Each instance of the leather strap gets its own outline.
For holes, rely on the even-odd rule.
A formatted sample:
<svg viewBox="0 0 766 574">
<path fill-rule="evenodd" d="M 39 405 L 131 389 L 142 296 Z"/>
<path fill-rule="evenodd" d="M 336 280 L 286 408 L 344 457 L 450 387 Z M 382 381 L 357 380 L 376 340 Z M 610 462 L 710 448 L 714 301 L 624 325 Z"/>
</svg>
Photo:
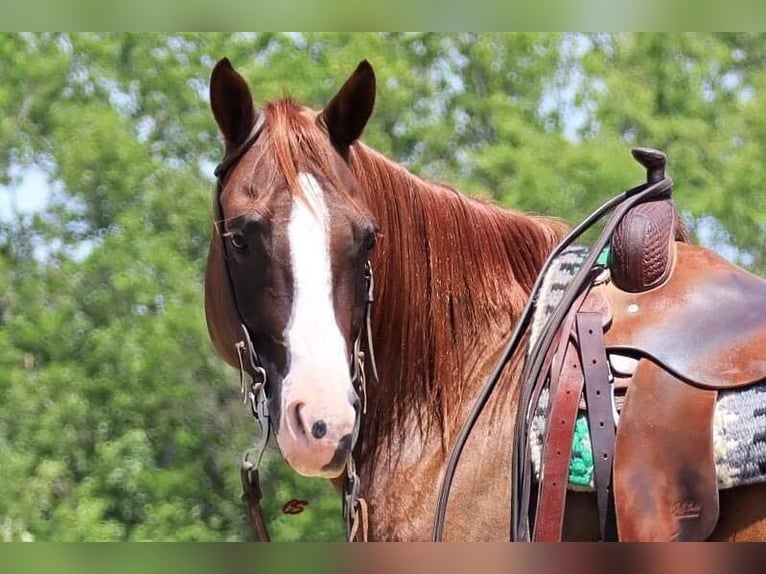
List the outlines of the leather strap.
<svg viewBox="0 0 766 574">
<path fill-rule="evenodd" d="M 556 351 L 550 364 L 550 370 L 546 369 L 550 374 L 549 392 L 551 408 L 548 419 L 542 456 L 541 475 L 537 509 L 535 515 L 535 528 L 533 540 L 548 541 L 560 541 L 563 523 L 570 456 L 579 400 L 582 393 L 582 373 L 577 354 L 570 341 L 576 315 L 586 298 L 589 291 L 586 290 L 575 300 L 558 333 L 555 347 Z"/>
<path fill-rule="evenodd" d="M 567 485 L 569 481 L 569 461 L 571 457 L 574 429 L 583 383 L 580 362 L 577 352 L 570 339 L 574 334 L 574 324 L 577 312 L 586 302 L 591 291 L 587 289 L 576 298 L 556 337 L 555 352 L 550 366 L 550 386 L 550 401 L 551 407 L 545 431 L 541 468 L 540 487 L 535 514 L 535 532 L 533 540 L 560 541 L 564 517 Z"/>
<path fill-rule="evenodd" d="M 270 537 L 260 503 L 262 496 L 262 492 L 260 488 L 258 469 L 242 474 L 242 481 L 243 489 L 242 500 L 245 504 L 253 536 L 255 541 L 266 542 L 271 542 Z"/>
<path fill-rule="evenodd" d="M 586 402 L 594 461 L 594 480 L 596 488 L 599 513 L 599 522 L 602 540 L 616 540 L 616 530 L 611 492 L 612 467 L 615 441 L 615 432 L 609 370 L 604 342 L 601 312 L 578 312 L 576 324 L 581 361 L 585 383 Z"/>
<path fill-rule="evenodd" d="M 544 360 L 543 367 L 537 374 L 536 380 L 534 384 L 534 392 L 531 399 L 531 404 L 538 405 L 540 396 L 545 387 L 546 380 L 549 378 L 549 374 L 552 370 L 560 344 L 565 346 L 568 339 L 567 332 L 562 328 L 556 335 L 556 339 L 555 344 L 550 346 L 546 353 Z M 532 486 L 533 474 L 531 471 L 524 474 L 524 483 L 521 490 L 521 502 L 525 507 L 529 507 L 532 494 L 533 484 Z M 525 465 L 531 468 L 532 464 L 531 456 L 531 452 L 528 452 L 524 462 Z M 563 359 L 559 358 L 557 369 L 563 364 Z M 549 395 L 554 396 L 555 390 L 551 388 Z M 550 379 L 554 381 L 559 377 L 555 377 Z M 561 371 L 556 371 L 557 375 Z"/>
<path fill-rule="evenodd" d="M 348 536 L 348 542 L 368 542 L 369 513 L 368 504 L 364 498 L 358 497 L 356 503 L 356 507 Z"/>
<path fill-rule="evenodd" d="M 573 436 L 575 423 L 584 381 L 575 346 L 566 337 L 561 344 L 561 349 L 565 349 L 561 375 L 551 394 L 551 408 L 546 429 L 546 441 L 544 446 L 541 481 L 535 522 L 534 541 L 552 542 L 561 540 Z"/>
</svg>

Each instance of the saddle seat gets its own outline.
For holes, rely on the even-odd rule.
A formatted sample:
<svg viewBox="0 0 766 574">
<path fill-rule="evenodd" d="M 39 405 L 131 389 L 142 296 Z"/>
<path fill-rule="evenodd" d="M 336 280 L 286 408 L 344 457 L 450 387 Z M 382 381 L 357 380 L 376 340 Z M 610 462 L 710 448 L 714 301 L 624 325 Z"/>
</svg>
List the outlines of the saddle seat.
<svg viewBox="0 0 766 574">
<path fill-rule="evenodd" d="M 659 287 L 644 292 L 632 293 L 621 290 L 611 281 L 592 289 L 590 297 L 603 297 L 606 301 L 610 318 L 604 338 L 607 351 L 611 354 L 651 360 L 687 383 L 712 390 L 742 387 L 766 379 L 766 281 L 729 263 L 714 253 L 693 245 L 676 242 L 677 255 L 670 278 Z"/>
</svg>

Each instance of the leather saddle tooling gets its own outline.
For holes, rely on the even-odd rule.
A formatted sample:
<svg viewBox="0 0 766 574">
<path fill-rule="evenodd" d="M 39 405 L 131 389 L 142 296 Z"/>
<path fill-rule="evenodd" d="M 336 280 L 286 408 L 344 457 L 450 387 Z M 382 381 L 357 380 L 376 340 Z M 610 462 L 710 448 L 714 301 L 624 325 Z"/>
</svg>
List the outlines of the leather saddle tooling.
<svg viewBox="0 0 766 574">
<path fill-rule="evenodd" d="M 692 245 L 668 191 L 665 195 L 635 205 L 623 216 L 610 239 L 610 259 L 600 277 L 580 296 L 563 321 L 545 360 L 550 381 L 550 412 L 546 428 L 532 539 L 549 542 L 561 538 L 574 424 L 584 394 L 594 458 L 594 474 L 602 538 L 626 540 L 703 540 L 711 534 L 718 520 L 718 494 L 712 436 L 713 412 L 719 390 L 740 388 L 766 380 L 766 281 L 734 266 L 709 251 Z M 648 185 L 664 179 L 665 154 L 641 147 L 632 154 L 647 170 Z M 613 396 L 617 388 L 626 391 L 617 423 Z"/>
</svg>

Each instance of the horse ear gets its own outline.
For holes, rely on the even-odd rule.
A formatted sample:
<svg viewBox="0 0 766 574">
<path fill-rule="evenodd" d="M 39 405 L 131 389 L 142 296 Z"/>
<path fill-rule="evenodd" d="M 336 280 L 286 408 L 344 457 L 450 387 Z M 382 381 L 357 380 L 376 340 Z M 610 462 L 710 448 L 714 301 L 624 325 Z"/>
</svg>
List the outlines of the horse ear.
<svg viewBox="0 0 766 574">
<path fill-rule="evenodd" d="M 374 70 L 367 60 L 363 60 L 337 93 L 326 106 L 320 117 L 327 127 L 331 140 L 340 153 L 345 157 L 350 145 L 360 137 L 366 124 L 370 117 L 374 106 L 376 85 Z"/>
<path fill-rule="evenodd" d="M 227 58 L 223 58 L 216 65 L 211 73 L 210 86 L 210 103 L 213 114 L 221 132 L 224 137 L 227 148 L 235 148 L 242 144 L 248 136 L 255 121 L 256 113 L 253 104 L 251 93 L 246 81 L 240 74 L 236 72 Z"/>
</svg>

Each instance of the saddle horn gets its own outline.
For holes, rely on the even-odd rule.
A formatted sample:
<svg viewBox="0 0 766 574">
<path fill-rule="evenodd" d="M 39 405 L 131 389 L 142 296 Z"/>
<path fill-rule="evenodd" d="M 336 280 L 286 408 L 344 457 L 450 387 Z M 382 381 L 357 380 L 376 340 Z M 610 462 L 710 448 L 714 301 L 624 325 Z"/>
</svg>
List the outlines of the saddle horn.
<svg viewBox="0 0 766 574">
<path fill-rule="evenodd" d="M 638 204 L 629 211 L 618 225 L 611 241 L 610 272 L 615 285 L 627 292 L 643 292 L 658 286 L 669 277 L 675 258 L 675 241 L 678 235 L 677 230 L 682 225 L 679 215 L 671 197 L 673 187 L 669 187 L 667 191 L 660 196 Z M 634 159 L 646 169 L 647 185 L 655 184 L 665 179 L 666 156 L 664 152 L 652 148 L 638 147 L 631 150 Z"/>
</svg>

